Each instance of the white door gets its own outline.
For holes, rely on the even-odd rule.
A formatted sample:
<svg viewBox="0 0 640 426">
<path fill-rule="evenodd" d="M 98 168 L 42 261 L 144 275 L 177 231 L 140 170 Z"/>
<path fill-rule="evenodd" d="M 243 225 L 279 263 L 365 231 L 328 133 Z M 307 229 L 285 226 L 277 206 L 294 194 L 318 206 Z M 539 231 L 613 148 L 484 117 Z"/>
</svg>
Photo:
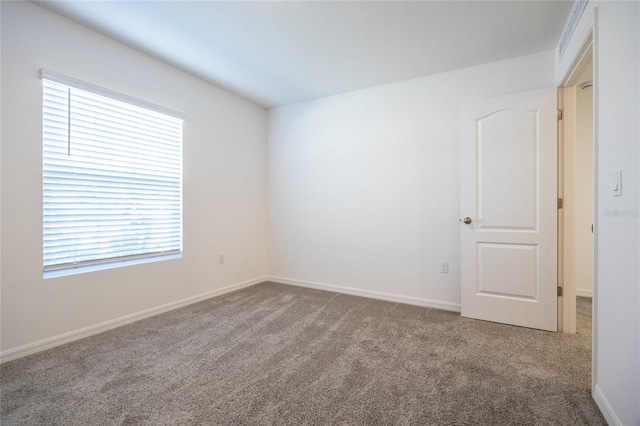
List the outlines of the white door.
<svg viewBox="0 0 640 426">
<path fill-rule="evenodd" d="M 463 105 L 461 113 L 461 282 L 461 316 L 552 331 L 557 329 L 557 89 L 546 89 L 485 100 Z"/>
</svg>

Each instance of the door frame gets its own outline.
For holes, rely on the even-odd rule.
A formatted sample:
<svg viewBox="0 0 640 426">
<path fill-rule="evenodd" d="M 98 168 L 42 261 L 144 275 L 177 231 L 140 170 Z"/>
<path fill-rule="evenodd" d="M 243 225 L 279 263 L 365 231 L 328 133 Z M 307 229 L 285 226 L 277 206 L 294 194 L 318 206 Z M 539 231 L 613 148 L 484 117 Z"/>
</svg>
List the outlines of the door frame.
<svg viewBox="0 0 640 426">
<path fill-rule="evenodd" d="M 598 83 L 598 32 L 597 28 L 598 14 L 597 8 L 593 8 L 582 30 L 582 40 L 578 40 L 579 47 L 575 49 L 573 55 L 561 60 L 569 64 L 561 78 L 558 88 L 559 94 L 558 98 L 559 108 L 563 110 L 563 120 L 559 121 L 558 134 L 559 155 L 558 188 L 559 197 L 563 198 L 564 204 L 558 220 L 558 278 L 559 286 L 563 287 L 563 296 L 558 298 L 558 330 L 567 333 L 575 333 L 576 324 L 575 237 L 575 219 L 576 215 L 575 194 L 575 155 L 577 143 L 576 136 L 576 86 L 578 75 L 590 61 L 593 68 L 593 219 L 594 226 L 593 235 L 593 284 L 592 309 L 592 394 L 595 384 L 597 363 L 598 331 L 597 327 L 598 311 L 598 225 L 598 144 L 598 110 L 599 106 Z M 574 220 L 564 220 L 570 218 Z"/>
</svg>

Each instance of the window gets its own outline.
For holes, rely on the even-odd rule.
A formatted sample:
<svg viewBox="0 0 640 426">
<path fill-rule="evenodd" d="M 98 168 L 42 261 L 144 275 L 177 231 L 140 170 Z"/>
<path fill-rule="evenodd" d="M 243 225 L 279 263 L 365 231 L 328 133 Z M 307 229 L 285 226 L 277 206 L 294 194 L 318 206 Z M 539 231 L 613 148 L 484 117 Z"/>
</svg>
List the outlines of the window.
<svg viewBox="0 0 640 426">
<path fill-rule="evenodd" d="M 45 277 L 105 267 L 151 258 L 180 256 L 182 249 L 182 118 L 142 103 L 42 69 L 43 89 L 43 264 Z"/>
</svg>

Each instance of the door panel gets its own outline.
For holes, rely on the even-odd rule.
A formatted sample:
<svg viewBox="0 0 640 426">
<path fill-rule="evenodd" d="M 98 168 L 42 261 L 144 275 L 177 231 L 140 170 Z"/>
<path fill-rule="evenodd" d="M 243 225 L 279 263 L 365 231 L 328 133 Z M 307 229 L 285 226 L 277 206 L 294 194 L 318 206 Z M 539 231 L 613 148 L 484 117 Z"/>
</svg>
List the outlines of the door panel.
<svg viewBox="0 0 640 426">
<path fill-rule="evenodd" d="M 533 245 L 478 243 L 478 263 L 479 269 L 478 278 L 478 295 L 509 297 L 530 300 L 536 300 L 539 293 L 537 275 L 538 246 Z M 507 275 L 503 273 L 505 263 L 513 270 L 514 275 Z"/>
<path fill-rule="evenodd" d="M 482 229 L 536 229 L 537 187 L 537 168 L 536 162 L 538 119 L 537 111 L 518 109 L 508 109 L 499 111 L 477 121 L 477 149 L 479 153 L 477 160 L 478 176 L 478 196 L 479 215 L 484 220 L 478 225 Z M 505 209 L 506 204 L 509 208 Z"/>
<path fill-rule="evenodd" d="M 461 303 L 463 316 L 508 324 L 557 331 L 557 150 L 556 89 L 548 89 L 477 101 L 463 106 L 461 117 L 462 152 L 461 157 L 461 217 L 470 217 L 471 223 L 461 223 L 461 248 L 462 282 Z"/>
</svg>

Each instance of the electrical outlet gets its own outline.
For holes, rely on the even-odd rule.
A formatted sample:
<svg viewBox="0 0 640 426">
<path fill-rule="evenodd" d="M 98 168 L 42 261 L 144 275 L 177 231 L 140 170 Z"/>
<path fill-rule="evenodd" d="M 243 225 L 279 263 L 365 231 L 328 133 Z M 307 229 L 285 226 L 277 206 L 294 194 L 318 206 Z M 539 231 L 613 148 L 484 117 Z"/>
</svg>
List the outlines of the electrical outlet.
<svg viewBox="0 0 640 426">
<path fill-rule="evenodd" d="M 218 253 L 217 258 L 218 256 L 218 263 L 220 264 L 225 263 L 225 254 L 223 253 Z"/>
<path fill-rule="evenodd" d="M 444 274 L 448 274 L 449 270 L 449 265 L 448 261 L 441 261 L 440 264 L 440 272 Z"/>
</svg>

